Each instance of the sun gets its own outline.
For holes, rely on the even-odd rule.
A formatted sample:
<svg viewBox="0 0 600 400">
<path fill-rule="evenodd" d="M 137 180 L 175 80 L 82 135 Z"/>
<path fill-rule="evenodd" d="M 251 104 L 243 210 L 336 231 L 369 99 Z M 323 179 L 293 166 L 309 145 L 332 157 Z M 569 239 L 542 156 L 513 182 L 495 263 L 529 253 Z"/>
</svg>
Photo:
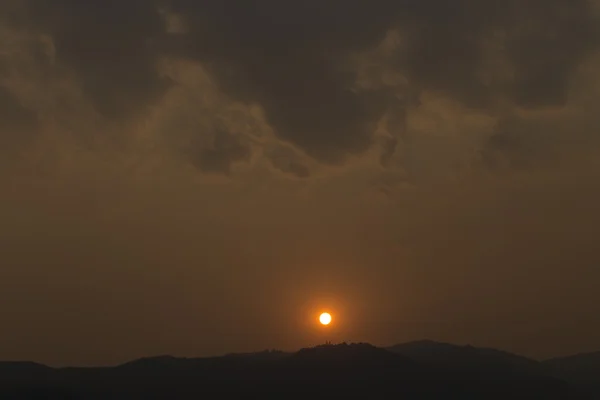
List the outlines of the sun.
<svg viewBox="0 0 600 400">
<path fill-rule="evenodd" d="M 329 313 L 325 312 L 321 314 L 320 313 L 319 319 L 320 323 L 325 326 L 330 324 L 332 320 L 332 316 Z"/>
</svg>

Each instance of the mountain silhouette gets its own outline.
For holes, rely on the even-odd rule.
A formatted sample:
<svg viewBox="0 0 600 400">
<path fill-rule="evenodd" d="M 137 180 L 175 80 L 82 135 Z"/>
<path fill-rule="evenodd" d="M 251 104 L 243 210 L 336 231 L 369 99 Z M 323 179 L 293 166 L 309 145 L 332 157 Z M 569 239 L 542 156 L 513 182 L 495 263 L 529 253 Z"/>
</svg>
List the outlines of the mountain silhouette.
<svg viewBox="0 0 600 400">
<path fill-rule="evenodd" d="M 588 392 L 596 394 L 597 398 L 600 398 L 600 352 L 587 353 L 563 357 L 555 358 L 544 361 L 543 364 L 552 375 L 562 379 L 573 383 L 585 388 Z"/>
<path fill-rule="evenodd" d="M 365 343 L 326 345 L 303 349 L 293 353 L 273 351 L 245 354 L 232 354 L 221 357 L 197 358 L 181 358 L 165 356 L 143 358 L 113 367 L 93 368 L 62 368 L 56 369 L 29 363 L 0 363 L 0 399 L 186 399 L 260 396 L 264 398 L 340 398 L 465 399 L 518 399 L 523 398 L 564 399 L 586 399 L 576 386 L 555 377 L 529 373 L 516 369 L 486 368 L 495 363 L 495 358 L 484 356 L 466 364 L 481 366 L 477 371 L 471 368 L 454 368 L 450 358 L 471 360 L 473 349 L 450 349 L 448 345 L 431 342 L 414 342 L 389 349 L 379 348 Z M 495 356 L 512 360 L 512 356 L 506 353 L 484 350 Z M 453 351 L 468 353 L 468 357 L 446 356 Z M 437 363 L 435 352 L 442 355 Z"/>
<path fill-rule="evenodd" d="M 315 367 L 320 369 L 325 368 L 329 369 L 336 368 L 344 370 L 358 366 L 362 368 L 387 368 L 398 369 L 409 371 L 417 369 L 421 367 L 419 364 L 409 358 L 396 355 L 382 348 L 378 348 L 369 344 L 363 343 L 349 344 L 344 343 L 336 345 L 325 345 L 309 348 L 305 348 L 293 354 L 285 360 L 287 365 Z"/>
<path fill-rule="evenodd" d="M 0 361 L 0 375 L 2 376 L 13 375 L 18 376 L 27 374 L 31 376 L 42 375 L 53 369 L 49 367 L 42 364 L 31 362 L 4 362 Z"/>
<path fill-rule="evenodd" d="M 502 373 L 512 372 L 517 373 L 539 375 L 545 374 L 544 368 L 540 362 L 521 356 L 495 349 L 474 347 L 469 345 L 463 346 L 426 340 L 395 345 L 387 348 L 391 352 L 405 356 L 426 365 L 441 368 L 459 369 L 465 371 L 480 371 Z"/>
</svg>

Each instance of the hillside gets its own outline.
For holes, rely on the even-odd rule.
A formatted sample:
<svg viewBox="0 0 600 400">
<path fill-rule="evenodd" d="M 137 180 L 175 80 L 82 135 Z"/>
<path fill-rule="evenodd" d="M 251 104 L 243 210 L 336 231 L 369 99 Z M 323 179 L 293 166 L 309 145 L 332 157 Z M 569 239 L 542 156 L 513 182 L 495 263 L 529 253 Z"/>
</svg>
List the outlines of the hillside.
<svg viewBox="0 0 600 400">
<path fill-rule="evenodd" d="M 543 362 L 543 364 L 552 375 L 583 387 L 592 392 L 597 394 L 600 399 L 600 352 L 593 352 L 564 357 L 550 359 Z"/>
<path fill-rule="evenodd" d="M 165 356 L 140 359 L 119 366 L 107 368 L 76 368 L 54 369 L 42 366 L 39 373 L 33 375 L 18 365 L 4 367 L 12 372 L 0 375 L 0 399 L 135 399 L 140 398 L 171 399 L 220 398 L 228 396 L 254 395 L 261 396 L 328 398 L 387 398 L 394 396 L 406 399 L 443 399 L 447 398 L 478 399 L 532 398 L 557 399 L 581 399 L 575 387 L 556 378 L 485 369 L 475 373 L 430 365 L 413 358 L 367 344 L 327 345 L 304 349 L 290 354 L 273 352 L 206 358 L 180 358 Z"/>
<path fill-rule="evenodd" d="M 453 344 L 424 340 L 395 345 L 387 348 L 391 352 L 405 356 L 426 365 L 443 368 L 459 369 L 465 371 L 483 371 L 495 373 L 506 373 L 510 372 L 526 374 L 543 375 L 545 372 L 540 362 L 528 358 L 492 348 L 481 348 L 470 346 L 459 346 Z"/>
</svg>

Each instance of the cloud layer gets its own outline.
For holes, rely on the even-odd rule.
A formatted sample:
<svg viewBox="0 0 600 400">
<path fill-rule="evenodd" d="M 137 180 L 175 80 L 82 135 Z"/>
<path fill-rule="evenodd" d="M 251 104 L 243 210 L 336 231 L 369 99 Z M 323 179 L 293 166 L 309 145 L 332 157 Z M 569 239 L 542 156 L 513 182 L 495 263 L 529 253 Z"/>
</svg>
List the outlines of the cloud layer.
<svg viewBox="0 0 600 400">
<path fill-rule="evenodd" d="M 470 341 L 548 356 L 557 348 L 596 347 L 600 328 L 593 305 L 599 301 L 591 288 L 600 256 L 592 242 L 600 226 L 594 206 L 600 199 L 599 174 L 600 39 L 598 2 L 583 0 L 488 0 L 260 1 L 16 0 L 0 4 L 0 221 L 0 296 L 0 315 L 9 325 L 10 346 L 0 347 L 0 358 L 33 358 L 57 362 L 109 362 L 154 352 L 202 353 L 304 345 L 315 338 L 304 323 L 293 319 L 324 299 L 345 310 L 346 326 L 339 338 L 385 342 L 436 335 L 443 340 Z M 248 341 L 222 338 L 241 323 L 260 328 Z M 80 330 L 85 340 L 65 336 L 51 318 L 59 318 L 65 329 Z M 89 342 L 108 340 L 112 350 L 94 354 Z M 551 322 L 560 325 L 546 344 L 539 340 Z M 244 322 L 213 316 L 217 306 Z M 43 344 L 23 332 L 47 331 Z M 579 331 L 568 327 L 575 317 L 587 327 Z M 504 321 L 500 330 L 475 321 Z M 140 341 L 136 332 L 157 331 Z M 121 325 L 133 332 L 120 340 Z M 456 327 L 471 324 L 468 332 Z"/>
<path fill-rule="evenodd" d="M 189 83 L 165 72 L 164 63 L 189 62 L 202 71 L 226 104 L 238 103 L 261 108 L 261 115 L 276 140 L 296 147 L 299 152 L 322 164 L 340 164 L 377 146 L 377 132 L 383 120 L 401 121 L 423 108 L 423 97 L 440 99 L 496 120 L 498 128 L 481 143 L 470 143 L 484 152 L 499 145 L 506 152 L 511 133 L 503 132 L 518 111 L 567 106 L 571 81 L 579 66 L 591 57 L 598 47 L 598 30 L 592 4 L 585 0 L 508 2 L 462 0 L 451 4 L 432 0 L 419 2 L 382 0 L 372 3 L 332 1 L 285 4 L 267 0 L 249 4 L 242 1 L 209 2 L 169 1 L 159 4 L 148 2 L 91 2 L 32 0 L 19 7 L 15 1 L 3 7 L 13 12 L 6 35 L 29 35 L 29 68 L 46 77 L 66 76 L 99 115 L 110 122 L 144 118 L 163 107 L 169 92 Z M 247 161 L 250 148 L 233 128 L 214 127 L 227 148 L 201 149 L 189 161 L 201 170 L 228 172 L 232 163 Z M 401 145 L 409 145 L 405 124 L 397 122 L 387 129 L 388 138 L 380 149 L 382 162 L 386 165 Z M 287 163 L 282 168 L 293 175 L 307 176 L 308 166 L 295 160 L 291 169 Z M 11 113 L 14 124 L 22 114 L 42 111 L 28 108 Z M 20 104 L 4 89 L 1 101 Z M 3 62 L 5 71 L 17 67 L 8 59 Z M 198 99 L 191 97 L 178 101 L 194 103 Z M 211 135 L 200 128 L 196 136 Z M 202 113 L 206 106 L 199 103 L 197 113 Z"/>
</svg>

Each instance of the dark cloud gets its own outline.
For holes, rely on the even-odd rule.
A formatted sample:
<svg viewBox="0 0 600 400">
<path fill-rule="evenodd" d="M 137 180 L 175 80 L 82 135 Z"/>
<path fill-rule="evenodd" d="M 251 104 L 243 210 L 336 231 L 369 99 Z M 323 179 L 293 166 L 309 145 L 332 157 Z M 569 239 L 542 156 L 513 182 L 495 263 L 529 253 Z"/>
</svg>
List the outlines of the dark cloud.
<svg viewBox="0 0 600 400">
<path fill-rule="evenodd" d="M 0 5 L 0 21 L 4 24 L 26 24 L 26 18 L 25 18 L 27 6 L 25 2 L 17 0 L 4 0 Z"/>
<path fill-rule="evenodd" d="M 250 3 L 239 1 L 200 3 L 185 1 L 174 1 L 173 8 L 189 19 L 191 28 L 183 54 L 205 62 L 218 79 L 221 87 L 230 94 L 244 101 L 259 102 L 265 109 L 268 120 L 279 136 L 300 146 L 312 156 L 328 162 L 340 161 L 346 153 L 363 151 L 371 142 L 372 125 L 381 115 L 385 105 L 371 97 L 352 92 L 355 78 L 354 73 L 342 71 L 341 61 L 348 50 L 358 50 L 375 44 L 383 37 L 395 14 L 385 11 L 393 7 L 391 2 L 380 3 L 384 8 L 337 1 L 323 3 L 262 1 Z"/>
<path fill-rule="evenodd" d="M 233 96 L 246 101 L 257 101 L 265 107 L 268 120 L 280 136 L 300 146 L 311 155 L 325 161 L 339 161 L 345 153 L 359 152 L 370 146 L 373 124 L 381 115 L 389 99 L 382 93 L 351 91 L 357 75 L 351 71 L 342 72 L 344 55 L 376 46 L 389 29 L 399 29 L 403 43 L 390 61 L 394 68 L 405 73 L 415 89 L 440 91 L 473 107 L 492 107 L 500 96 L 508 96 L 517 104 L 531 107 L 564 104 L 570 75 L 574 69 L 596 44 L 596 24 L 587 1 L 481 1 L 465 0 L 450 2 L 429 0 L 420 2 L 404 1 L 352 2 L 330 1 L 325 3 L 313 1 L 290 3 L 267 1 L 248 3 L 243 1 L 207 2 L 173 1 L 172 8 L 189 19 L 191 28 L 182 54 L 207 62 L 223 89 Z M 508 71 L 496 71 L 498 64 L 487 65 L 489 55 L 505 59 Z"/>
<path fill-rule="evenodd" d="M 58 60 L 74 70 L 84 90 L 102 114 L 112 117 L 125 117 L 144 109 L 161 97 L 170 84 L 157 70 L 157 60 L 166 55 L 199 60 L 217 80 L 221 89 L 234 99 L 262 105 L 268 121 L 279 137 L 296 145 L 321 162 L 335 163 L 343 161 L 346 154 L 362 152 L 371 145 L 374 128 L 392 100 L 393 87 L 356 90 L 357 72 L 348 65 L 348 56 L 372 49 L 380 43 L 390 29 L 397 30 L 402 43 L 387 60 L 389 67 L 406 76 L 412 93 L 427 90 L 441 92 L 472 107 L 492 107 L 502 95 L 518 105 L 530 107 L 564 104 L 569 80 L 574 69 L 597 44 L 597 25 L 587 0 L 477 1 L 473 0 L 445 1 L 380 0 L 371 2 L 332 0 L 326 2 L 311 0 L 299 2 L 226 0 L 220 1 L 164 0 L 159 3 L 140 0 L 122 1 L 29 0 L 31 26 L 53 36 Z M 185 22 L 182 34 L 168 35 L 165 12 L 179 14 Z"/>
<path fill-rule="evenodd" d="M 400 28 L 402 33 L 406 38 L 406 49 L 396 55 L 396 67 L 406 71 L 412 84 L 420 88 L 444 92 L 471 105 L 479 104 L 486 100 L 487 89 L 477 78 L 477 71 L 483 56 L 482 41 L 491 21 L 497 21 L 503 13 L 498 14 L 494 2 L 486 1 L 477 2 L 469 0 L 463 0 L 451 2 L 435 1 L 429 0 L 412 4 Z"/>
<path fill-rule="evenodd" d="M 31 24 L 39 31 L 49 34 L 53 38 L 58 61 L 73 69 L 85 92 L 91 99 L 99 112 L 109 117 L 125 117 L 144 109 L 164 93 L 170 83 L 157 72 L 157 58 L 161 53 L 152 47 L 164 32 L 164 23 L 154 3 L 138 0 L 122 2 L 116 0 L 83 2 L 72 0 L 30 0 Z"/>
<path fill-rule="evenodd" d="M 522 170 L 531 167 L 532 158 L 534 158 L 536 149 L 532 145 L 530 138 L 520 135 L 515 124 L 503 119 L 498 125 L 494 133 L 488 140 L 482 152 L 482 160 L 485 166 L 493 170 L 509 167 Z"/>
<path fill-rule="evenodd" d="M 405 28 L 409 34 L 407 55 L 400 55 L 410 75 L 410 79 L 423 87 L 445 92 L 474 107 L 488 106 L 495 101 L 498 95 L 509 95 L 517 104 L 533 107 L 562 104 L 566 101 L 566 92 L 571 72 L 597 44 L 598 35 L 597 23 L 587 0 L 566 1 L 562 0 L 544 1 L 482 1 L 462 0 L 455 2 L 423 1 L 413 8 L 415 17 Z M 505 61 L 508 71 L 494 70 L 501 68 L 501 61 Z M 486 60 L 490 55 L 495 59 Z"/>
<path fill-rule="evenodd" d="M 515 76 L 513 95 L 517 104 L 531 107 L 566 104 L 569 81 L 572 73 L 590 51 L 598 46 L 598 21 L 593 16 L 590 2 L 584 0 L 574 1 L 536 1 L 522 2 L 515 8 L 518 12 L 517 19 L 521 23 L 511 30 L 506 49 L 515 66 Z"/>
<path fill-rule="evenodd" d="M 267 157 L 274 168 L 284 173 L 301 179 L 310 177 L 311 172 L 302 156 L 292 148 L 284 146 L 278 146 L 271 150 L 267 155 Z"/>
<path fill-rule="evenodd" d="M 308 178 L 310 175 L 310 170 L 304 165 L 295 161 L 287 159 L 273 159 L 272 162 L 275 167 L 276 168 L 283 172 L 291 175 L 297 178 Z"/>
<path fill-rule="evenodd" d="M 590 155 L 598 145 L 597 129 L 598 119 L 595 115 L 586 115 L 581 111 L 571 106 L 565 107 L 543 108 L 533 112 L 525 108 L 515 111 L 512 115 L 501 118 L 493 129 L 493 133 L 486 139 L 481 150 L 481 160 L 486 168 L 496 171 L 511 169 L 521 171 L 543 170 L 545 168 L 560 168 L 573 163 L 588 163 Z"/>
<path fill-rule="evenodd" d="M 380 8 L 351 5 L 337 1 L 324 5 L 313 3 L 284 4 L 273 1 L 263 1 L 251 5 L 244 2 L 206 2 L 176 1 L 163 3 L 169 10 L 182 13 L 190 30 L 188 35 L 169 36 L 158 4 L 144 1 L 120 2 L 115 1 L 84 3 L 73 0 L 30 0 L 27 26 L 52 37 L 57 61 L 73 70 L 84 91 L 99 112 L 108 117 L 128 117 L 154 103 L 165 91 L 170 82 L 159 75 L 156 65 L 162 55 L 174 55 L 200 60 L 218 80 L 220 87 L 235 99 L 258 103 L 264 108 L 268 122 L 280 137 L 297 145 L 322 162 L 340 162 L 347 153 L 361 152 L 369 146 L 374 125 L 385 109 L 386 94 L 360 94 L 353 91 L 355 73 L 343 71 L 343 60 L 349 50 L 368 48 L 380 40 L 396 14 Z M 214 165 L 216 154 L 206 153 L 199 162 L 201 166 Z M 287 168 L 293 174 L 302 176 L 306 174 L 300 164 L 291 163 Z M 388 9 L 394 9 L 393 2 L 383 4 Z"/>
<path fill-rule="evenodd" d="M 243 143 L 241 139 L 222 130 L 217 130 L 214 134 L 214 138 L 209 146 L 201 146 L 199 149 L 192 146 L 187 150 L 192 164 L 201 170 L 210 173 L 224 174 L 229 175 L 232 165 L 237 162 L 246 161 L 251 157 L 251 150 L 249 146 Z"/>
</svg>

